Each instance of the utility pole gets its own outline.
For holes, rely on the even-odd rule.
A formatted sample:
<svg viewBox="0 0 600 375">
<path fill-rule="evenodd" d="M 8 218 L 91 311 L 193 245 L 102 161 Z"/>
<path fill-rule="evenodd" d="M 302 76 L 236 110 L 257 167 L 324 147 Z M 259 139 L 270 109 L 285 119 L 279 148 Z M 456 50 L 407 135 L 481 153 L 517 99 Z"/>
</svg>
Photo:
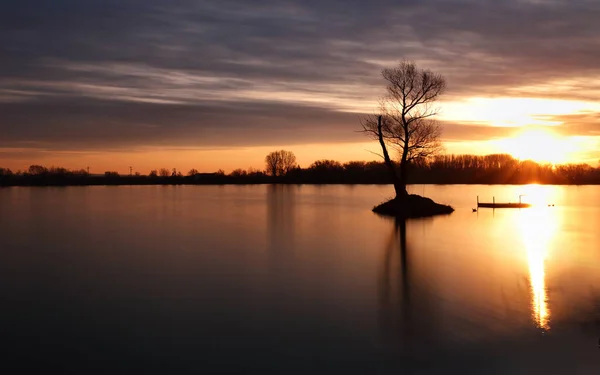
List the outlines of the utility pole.
<svg viewBox="0 0 600 375">
<path fill-rule="evenodd" d="M 132 166 L 129 166 L 130 172 L 130 176 L 132 176 Z"/>
<path fill-rule="evenodd" d="M 87 166 L 87 173 L 89 176 L 90 172 L 90 168 L 91 167 Z"/>
</svg>

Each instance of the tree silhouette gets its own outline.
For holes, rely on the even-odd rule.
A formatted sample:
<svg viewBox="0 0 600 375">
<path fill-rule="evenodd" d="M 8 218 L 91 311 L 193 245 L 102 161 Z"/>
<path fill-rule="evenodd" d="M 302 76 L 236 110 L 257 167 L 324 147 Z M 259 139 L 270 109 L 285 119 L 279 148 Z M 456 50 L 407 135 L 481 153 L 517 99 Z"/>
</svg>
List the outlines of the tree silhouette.
<svg viewBox="0 0 600 375">
<path fill-rule="evenodd" d="M 341 163 L 337 161 L 333 160 L 330 160 L 324 159 L 322 160 L 318 160 L 312 163 L 309 167 L 309 169 L 314 170 L 325 170 L 329 171 L 334 170 L 343 170 L 343 167 Z"/>
<path fill-rule="evenodd" d="M 266 170 L 267 174 L 275 177 L 284 176 L 289 172 L 296 167 L 296 158 L 294 154 L 290 151 L 282 150 L 274 151 L 268 154 L 265 158 Z"/>
<path fill-rule="evenodd" d="M 407 195 L 406 186 L 408 179 L 409 164 L 434 155 L 442 149 L 440 141 L 441 129 L 439 125 L 433 118 L 439 111 L 433 105 L 446 88 L 445 79 L 440 75 L 427 70 L 417 68 L 415 62 L 403 61 L 397 67 L 382 70 L 382 76 L 388 81 L 387 88 L 387 94 L 380 100 L 380 115 L 366 117 L 362 122 L 363 131 L 371 137 L 379 141 L 383 154 L 384 161 L 393 179 L 396 197 L 402 197 Z M 388 146 L 398 151 L 400 155 L 400 176 L 397 175 L 395 164 L 389 155 Z"/>
<path fill-rule="evenodd" d="M 13 174 L 13 173 L 10 169 L 6 168 L 0 168 L 0 176 L 12 176 Z"/>
<path fill-rule="evenodd" d="M 40 175 L 45 174 L 49 171 L 48 170 L 46 167 L 38 165 L 31 165 L 28 170 L 28 173 L 32 175 Z"/>
<path fill-rule="evenodd" d="M 247 171 L 239 168 L 234 170 L 230 173 L 230 176 L 238 178 L 242 177 L 246 177 L 248 175 Z"/>
</svg>

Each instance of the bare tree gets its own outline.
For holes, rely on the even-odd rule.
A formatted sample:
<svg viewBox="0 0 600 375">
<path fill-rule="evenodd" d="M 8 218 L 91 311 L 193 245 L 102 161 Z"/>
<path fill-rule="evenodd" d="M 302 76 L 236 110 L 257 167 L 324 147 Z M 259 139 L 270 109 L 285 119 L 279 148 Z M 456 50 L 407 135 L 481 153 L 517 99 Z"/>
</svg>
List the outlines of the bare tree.
<svg viewBox="0 0 600 375">
<path fill-rule="evenodd" d="M 235 177 L 243 177 L 247 176 L 248 172 L 240 168 L 233 170 L 230 174 L 230 176 Z"/>
<path fill-rule="evenodd" d="M 48 169 L 46 167 L 39 165 L 31 165 L 28 170 L 28 173 L 32 175 L 40 175 L 48 173 Z"/>
<path fill-rule="evenodd" d="M 13 173 L 10 169 L 6 168 L 0 168 L 0 177 L 5 176 L 12 176 L 13 174 Z"/>
<path fill-rule="evenodd" d="M 171 176 L 171 175 L 170 171 L 166 168 L 161 168 L 160 170 L 159 168 L 158 175 L 161 177 L 167 177 Z"/>
<path fill-rule="evenodd" d="M 274 151 L 268 154 L 265 158 L 266 168 L 266 172 L 272 176 L 283 176 L 289 172 L 296 167 L 296 158 L 294 154 L 290 151 L 282 150 Z"/>
<path fill-rule="evenodd" d="M 408 194 L 406 188 L 409 166 L 413 162 L 427 158 L 439 152 L 443 146 L 439 140 L 441 133 L 441 127 L 433 118 L 440 110 L 433 105 L 446 88 L 446 82 L 444 77 L 429 70 L 419 69 L 414 62 L 402 61 L 397 67 L 382 70 L 382 76 L 388 81 L 386 95 L 380 100 L 380 114 L 367 117 L 362 122 L 363 131 L 371 137 L 379 141 L 382 150 L 384 161 L 393 179 L 396 197 L 402 197 Z M 399 154 L 400 176 L 396 171 L 396 164 L 389 155 L 388 148 L 396 150 Z"/>
</svg>

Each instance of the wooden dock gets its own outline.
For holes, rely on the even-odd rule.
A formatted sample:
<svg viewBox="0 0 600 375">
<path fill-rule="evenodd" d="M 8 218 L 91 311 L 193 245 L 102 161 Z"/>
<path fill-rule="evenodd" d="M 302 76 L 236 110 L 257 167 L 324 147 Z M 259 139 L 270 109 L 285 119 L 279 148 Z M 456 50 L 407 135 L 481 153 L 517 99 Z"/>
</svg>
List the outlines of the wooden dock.
<svg viewBox="0 0 600 375">
<path fill-rule="evenodd" d="M 490 203 L 479 202 L 479 196 L 477 196 L 477 207 L 480 208 L 526 208 L 531 207 L 531 204 L 521 202 L 521 194 L 519 197 L 519 202 L 517 203 L 500 203 L 502 202 L 496 203 L 495 201 L 495 197 L 493 197 L 493 201 L 494 202 Z"/>
</svg>

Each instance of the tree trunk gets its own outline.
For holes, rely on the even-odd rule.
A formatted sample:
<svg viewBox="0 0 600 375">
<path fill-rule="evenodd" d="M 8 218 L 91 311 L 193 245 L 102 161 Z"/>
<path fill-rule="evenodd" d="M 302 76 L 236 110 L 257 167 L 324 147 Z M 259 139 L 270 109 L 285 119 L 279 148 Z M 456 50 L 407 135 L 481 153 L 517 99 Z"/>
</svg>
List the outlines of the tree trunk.
<svg viewBox="0 0 600 375">
<path fill-rule="evenodd" d="M 400 162 L 400 173 L 399 182 L 405 195 L 408 195 L 406 188 L 407 183 L 408 169 L 408 163 L 406 159 L 403 152 L 403 156 Z"/>
<path fill-rule="evenodd" d="M 384 162 L 392 178 L 395 191 L 396 195 L 396 198 L 400 198 L 404 197 L 408 195 L 406 189 L 406 182 L 399 179 L 396 170 L 394 163 L 389 156 L 383 137 L 382 130 L 382 116 L 378 116 L 378 136 L 380 144 L 381 145 L 384 158 Z M 402 172 L 401 176 L 407 175 L 403 172 Z M 405 167 L 405 163 L 401 163 L 401 169 L 403 164 Z"/>
<path fill-rule="evenodd" d="M 399 231 L 400 251 L 400 259 L 402 275 L 402 284 L 403 290 L 404 304 L 407 308 L 410 302 L 409 297 L 410 297 L 409 274 L 409 268 L 407 256 L 407 234 L 406 223 L 405 219 L 400 219 L 396 218 L 395 222 L 397 230 Z"/>
</svg>

